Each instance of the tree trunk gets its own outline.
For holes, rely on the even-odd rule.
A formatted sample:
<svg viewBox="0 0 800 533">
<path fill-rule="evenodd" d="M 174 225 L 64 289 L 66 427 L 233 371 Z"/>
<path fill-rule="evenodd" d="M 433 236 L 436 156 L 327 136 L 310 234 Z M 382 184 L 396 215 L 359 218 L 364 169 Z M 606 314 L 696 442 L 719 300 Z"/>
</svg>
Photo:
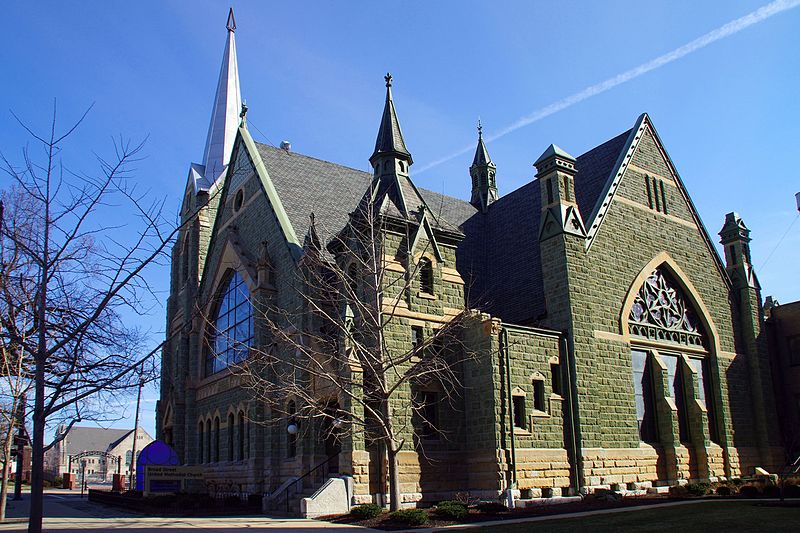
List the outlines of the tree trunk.
<svg viewBox="0 0 800 533">
<path fill-rule="evenodd" d="M 8 489 L 8 472 L 11 461 L 11 448 L 14 442 L 15 434 L 15 425 L 12 421 L 16 419 L 16 415 L 9 424 L 6 433 L 2 452 L 3 476 L 0 482 L 0 522 L 5 522 L 6 518 Z M 18 451 L 18 461 L 22 460 Z M 16 411 L 11 412 L 16 413 Z"/>
<path fill-rule="evenodd" d="M 395 444 L 391 441 L 387 447 L 389 474 L 390 496 L 390 511 L 395 511 L 400 509 L 401 498 L 399 478 L 399 467 L 397 454 L 400 451 L 395 449 Z"/>
<path fill-rule="evenodd" d="M 32 463 L 30 497 L 30 511 L 28 533 L 42 533 L 43 506 L 43 470 L 44 448 L 44 433 L 46 420 L 44 410 L 44 364 L 41 360 L 36 363 L 35 396 L 33 422 Z"/>
</svg>

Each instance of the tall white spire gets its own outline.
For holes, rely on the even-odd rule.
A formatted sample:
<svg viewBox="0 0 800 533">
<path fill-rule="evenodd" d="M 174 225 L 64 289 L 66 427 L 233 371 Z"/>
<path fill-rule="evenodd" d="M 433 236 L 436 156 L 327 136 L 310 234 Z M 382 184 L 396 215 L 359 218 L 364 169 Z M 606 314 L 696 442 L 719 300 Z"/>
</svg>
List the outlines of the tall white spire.
<svg viewBox="0 0 800 533">
<path fill-rule="evenodd" d="M 241 100 L 235 39 L 235 32 L 236 26 L 232 7 L 228 15 L 227 28 L 228 32 L 211 119 L 208 132 L 203 162 L 205 168 L 204 177 L 208 186 L 214 183 L 228 164 L 240 119 Z"/>
</svg>

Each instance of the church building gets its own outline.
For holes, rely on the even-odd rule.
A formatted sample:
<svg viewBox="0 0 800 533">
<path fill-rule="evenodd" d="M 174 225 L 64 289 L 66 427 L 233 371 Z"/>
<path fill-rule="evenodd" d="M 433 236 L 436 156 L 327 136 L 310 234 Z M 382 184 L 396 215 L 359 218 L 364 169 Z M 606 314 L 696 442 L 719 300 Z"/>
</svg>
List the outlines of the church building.
<svg viewBox="0 0 800 533">
<path fill-rule="evenodd" d="M 473 355 L 461 364 L 460 390 L 445 403 L 431 390 L 425 418 L 442 428 L 409 440 L 398 456 L 401 499 L 407 505 L 450 499 L 458 492 L 493 500 L 509 489 L 520 498 L 553 497 L 602 489 L 661 491 L 674 484 L 752 476 L 755 466 L 771 470 L 783 464 L 758 280 L 752 266 L 749 231 L 740 215 L 731 212 L 713 223 L 722 229 L 713 238 L 702 222 L 674 162 L 669 157 L 650 116 L 631 117 L 631 128 L 576 157 L 552 143 L 532 162 L 536 172 L 524 186 L 502 195 L 502 162 L 493 161 L 479 130 L 474 158 L 454 180 L 471 179 L 471 199 L 449 197 L 414 185 L 412 153 L 402 133 L 390 75 L 386 77 L 384 110 L 374 109 L 378 134 L 375 147 L 363 147 L 373 169 L 372 174 L 253 140 L 241 99 L 232 11 L 203 160 L 190 165 L 180 215 L 182 227 L 172 252 L 171 290 L 167 307 L 167 339 L 162 358 L 161 396 L 157 409 L 157 436 L 174 447 L 184 464 L 203 466 L 208 487 L 236 485 L 251 493 L 275 494 L 336 454 L 336 460 L 323 477 L 347 478 L 352 488 L 350 503 L 387 502 L 386 459 L 361 436 L 345 434 L 332 444 L 326 436 L 269 423 L 276 414 L 244 382 L 237 365 L 267 341 L 257 302 L 266 299 L 279 309 L 298 309 L 298 275 L 311 246 L 333 254 L 330 244 L 369 191 L 378 191 L 383 216 L 401 230 L 387 236 L 386 260 L 392 272 L 408 276 L 415 288 L 388 310 L 393 320 L 388 346 L 404 351 L 467 312 L 463 343 Z M 427 239 L 427 253 L 415 255 L 407 234 Z M 715 250 L 715 238 L 723 245 L 724 258 Z"/>
</svg>

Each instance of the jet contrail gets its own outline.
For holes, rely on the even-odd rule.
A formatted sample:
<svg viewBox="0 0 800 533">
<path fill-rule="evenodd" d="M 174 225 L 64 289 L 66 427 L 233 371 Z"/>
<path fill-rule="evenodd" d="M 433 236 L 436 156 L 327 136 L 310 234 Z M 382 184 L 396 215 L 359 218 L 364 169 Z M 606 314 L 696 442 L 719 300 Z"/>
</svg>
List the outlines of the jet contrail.
<svg viewBox="0 0 800 533">
<path fill-rule="evenodd" d="M 643 75 L 705 47 L 719 40 L 737 33 L 768 18 L 796 7 L 800 4 L 800 0 L 776 0 L 748 14 L 730 22 L 695 39 L 688 43 L 638 66 L 599 83 L 590 86 L 576 93 L 548 105 L 522 117 L 494 134 L 484 137 L 487 142 L 495 140 L 546 117 Z M 447 156 L 429 163 L 416 171 L 417 174 L 421 173 L 468 152 L 474 149 L 474 143 Z"/>
</svg>

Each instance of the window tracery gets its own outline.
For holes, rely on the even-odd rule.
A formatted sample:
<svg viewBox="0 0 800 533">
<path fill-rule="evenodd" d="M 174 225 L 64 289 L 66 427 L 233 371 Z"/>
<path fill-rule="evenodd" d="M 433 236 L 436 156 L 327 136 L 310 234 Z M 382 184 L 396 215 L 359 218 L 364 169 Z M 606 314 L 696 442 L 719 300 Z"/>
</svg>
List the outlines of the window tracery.
<svg viewBox="0 0 800 533">
<path fill-rule="evenodd" d="M 661 269 L 656 269 L 646 279 L 635 298 L 629 316 L 629 326 L 631 334 L 654 340 L 674 342 L 691 346 L 704 346 L 704 336 L 695 313 L 680 289 Z"/>
</svg>

